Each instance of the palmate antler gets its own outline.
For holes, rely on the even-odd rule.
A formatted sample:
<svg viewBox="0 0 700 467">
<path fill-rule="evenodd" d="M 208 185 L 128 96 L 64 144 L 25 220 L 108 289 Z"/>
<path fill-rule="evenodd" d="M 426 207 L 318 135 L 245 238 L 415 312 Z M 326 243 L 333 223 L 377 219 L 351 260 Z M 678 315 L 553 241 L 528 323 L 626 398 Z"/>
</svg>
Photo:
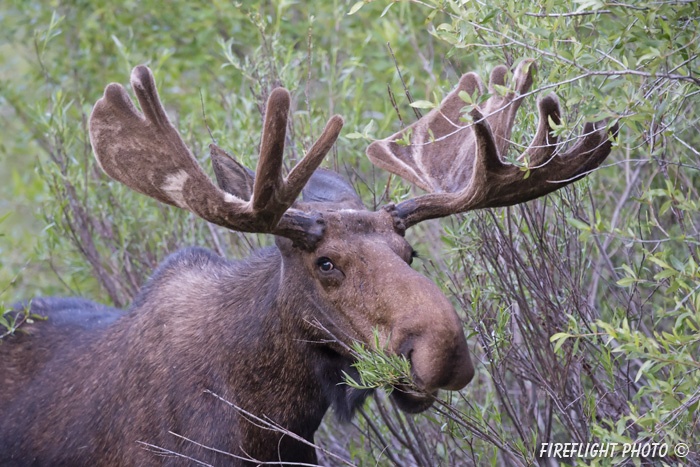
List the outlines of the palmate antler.
<svg viewBox="0 0 700 467">
<path fill-rule="evenodd" d="M 207 221 L 238 231 L 276 234 L 289 238 L 302 248 L 311 249 L 323 234 L 323 221 L 320 215 L 290 208 L 339 135 L 343 122 L 340 116 L 332 117 L 318 140 L 303 159 L 290 172 L 285 179 L 282 175 L 282 161 L 290 99 L 289 93 L 281 88 L 274 89 L 268 99 L 259 158 L 254 178 L 250 175 L 251 190 L 241 189 L 227 193 L 216 187 L 198 164 L 170 122 L 160 101 L 152 73 L 146 66 L 137 66 L 132 72 L 131 83 L 144 115 L 139 113 L 123 86 L 113 83 L 106 87 L 103 98 L 97 102 L 90 118 L 90 139 L 99 164 L 108 175 L 135 190 L 162 202 L 189 210 Z M 211 145 L 212 156 L 216 167 L 233 163 L 218 147 Z M 222 174 L 235 172 L 217 170 L 217 177 Z"/>
<path fill-rule="evenodd" d="M 513 205 L 545 195 L 583 177 L 602 162 L 610 152 L 612 144 L 607 133 L 617 134 L 617 125 L 606 131 L 606 124 L 587 123 L 579 140 L 571 149 L 562 154 L 557 154 L 557 139 L 552 132 L 549 121 L 560 124 L 560 110 L 557 95 L 551 94 L 538 100 L 539 122 L 535 137 L 525 153 L 529 158 L 530 175 L 526 178 L 521 168 L 503 161 L 501 156 L 506 153 L 516 113 L 532 83 L 533 60 L 523 60 L 514 72 L 512 92 L 500 97 L 495 86 L 505 86 L 506 67 L 498 66 L 492 71 L 489 86 L 490 98 L 478 108 L 474 108 L 470 113 L 473 123 L 468 124 L 460 120 L 462 110 L 466 104 L 459 96 L 460 92 L 484 94 L 483 84 L 477 74 L 469 73 L 463 75 L 457 87 L 442 101 L 441 105 L 407 128 L 385 139 L 372 143 L 367 149 L 367 154 L 374 164 L 399 176 L 429 192 L 425 195 L 399 203 L 396 207 L 396 212 L 407 228 L 427 219 L 442 217 L 475 209 Z"/>
</svg>

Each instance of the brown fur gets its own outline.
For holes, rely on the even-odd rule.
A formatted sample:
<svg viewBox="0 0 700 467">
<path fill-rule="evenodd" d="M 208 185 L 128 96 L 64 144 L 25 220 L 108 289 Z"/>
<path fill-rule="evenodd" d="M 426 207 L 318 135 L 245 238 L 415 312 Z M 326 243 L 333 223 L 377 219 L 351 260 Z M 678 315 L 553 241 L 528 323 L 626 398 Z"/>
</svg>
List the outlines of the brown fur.
<svg viewBox="0 0 700 467">
<path fill-rule="evenodd" d="M 219 449 L 242 455 L 239 445 L 258 460 L 278 460 L 278 455 L 289 461 L 314 459 L 313 450 L 286 439 L 280 444 L 280 434 L 268 432 L 240 422 L 235 411 L 203 391 L 210 390 L 256 414 L 267 416 L 310 440 L 328 404 L 313 373 L 324 366 L 322 352 L 301 351 L 293 333 L 283 335 L 283 330 L 297 327 L 276 303 L 281 269 L 278 251 L 266 251 L 244 263 L 228 263 L 204 250 L 190 249 L 174 255 L 157 271 L 131 310 L 111 326 L 80 330 L 75 326 L 55 320 L 52 299 L 34 301 L 32 312 L 47 315 L 49 320 L 29 326 L 30 336 L 20 336 L 0 347 L 2 362 L 20 353 L 29 356 L 39 341 L 44 347 L 42 365 L 27 375 L 28 362 L 4 373 L 18 396 L 2 405 L 0 465 L 158 465 L 167 460 L 146 452 L 136 441 L 142 441 L 171 449 L 214 464 L 231 464 L 230 458 L 214 454 L 167 434 L 169 430 Z"/>
</svg>

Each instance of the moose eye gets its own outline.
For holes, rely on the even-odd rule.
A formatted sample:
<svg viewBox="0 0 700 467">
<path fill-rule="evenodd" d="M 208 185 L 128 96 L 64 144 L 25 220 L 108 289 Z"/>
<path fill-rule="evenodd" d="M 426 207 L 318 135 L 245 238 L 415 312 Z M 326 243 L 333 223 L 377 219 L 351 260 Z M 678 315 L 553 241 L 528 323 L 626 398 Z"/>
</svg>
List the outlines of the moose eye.
<svg viewBox="0 0 700 467">
<path fill-rule="evenodd" d="M 320 270 L 324 272 L 328 272 L 334 269 L 336 267 L 335 266 L 331 260 L 327 257 L 321 257 L 317 259 L 316 263 Z"/>
</svg>

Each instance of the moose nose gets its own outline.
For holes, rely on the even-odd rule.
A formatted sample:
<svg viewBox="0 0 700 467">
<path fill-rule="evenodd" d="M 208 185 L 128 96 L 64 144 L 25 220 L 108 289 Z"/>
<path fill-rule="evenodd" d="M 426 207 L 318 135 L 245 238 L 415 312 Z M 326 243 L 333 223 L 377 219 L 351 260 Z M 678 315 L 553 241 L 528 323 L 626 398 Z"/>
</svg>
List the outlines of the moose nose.
<svg viewBox="0 0 700 467">
<path fill-rule="evenodd" d="M 414 384 L 423 392 L 431 394 L 439 389 L 458 390 L 466 386 L 474 376 L 474 370 L 463 329 L 462 322 L 450 301 L 435 283 L 405 264 L 398 264 L 389 255 L 384 261 L 393 268 L 377 281 L 378 287 L 392 291 L 390 300 L 385 305 L 391 312 L 392 323 L 389 336 L 389 347 L 392 352 L 406 357 L 411 362 L 411 371 Z M 402 272 L 398 281 L 396 270 Z"/>
<path fill-rule="evenodd" d="M 415 383 L 418 387 L 426 392 L 432 392 L 438 389 L 459 390 L 465 387 L 472 379 L 474 375 L 474 368 L 470 356 L 466 341 L 463 334 L 455 338 L 453 342 L 445 342 L 437 343 L 426 335 L 426 333 L 408 341 L 404 346 L 406 350 L 402 352 L 411 362 L 412 374 Z"/>
<path fill-rule="evenodd" d="M 415 329 L 399 332 L 398 342 L 393 343 L 395 348 L 410 361 L 414 383 L 417 387 L 426 392 L 431 393 L 438 389 L 459 390 L 465 387 L 472 379 L 474 375 L 474 369 L 464 334 L 456 314 L 452 311 L 453 319 L 434 321 L 428 326 L 422 326 L 418 333 Z"/>
</svg>

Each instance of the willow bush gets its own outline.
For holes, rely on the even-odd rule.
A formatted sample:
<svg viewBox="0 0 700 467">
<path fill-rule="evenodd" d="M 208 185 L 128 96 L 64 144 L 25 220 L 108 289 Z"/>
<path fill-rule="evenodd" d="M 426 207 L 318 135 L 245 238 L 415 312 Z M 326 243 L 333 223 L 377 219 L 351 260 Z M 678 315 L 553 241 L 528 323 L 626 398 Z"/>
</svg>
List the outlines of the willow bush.
<svg viewBox="0 0 700 467">
<path fill-rule="evenodd" d="M 79 295 L 125 308 L 156 265 L 170 252 L 191 244 L 207 246 L 229 258 L 243 257 L 270 238 L 228 232 L 177 210 L 165 208 L 105 177 L 93 161 L 86 125 L 91 108 L 108 82 L 127 83 L 131 67 L 144 62 L 154 70 L 167 110 L 200 163 L 209 170 L 207 147 L 213 140 L 253 167 L 261 126 L 261 107 L 273 86 L 284 85 L 294 94 L 287 158 L 292 162 L 307 150 L 328 116 L 337 112 L 345 116 L 345 129 L 326 164 L 351 180 L 369 207 L 415 195 L 407 185 L 370 165 L 363 153 L 367 143 L 393 133 L 439 102 L 464 72 L 475 71 L 485 79 L 493 66 L 533 58 L 539 63 L 535 83 L 517 118 L 508 159 L 522 165 L 524 176 L 536 168 L 516 159 L 534 133 L 537 121 L 536 96 L 555 91 L 564 109 L 558 133 L 565 149 L 576 141 L 585 121 L 616 120 L 621 128 L 610 158 L 584 181 L 527 205 L 472 213 L 415 227 L 408 236 L 422 255 L 416 266 L 444 288 L 460 313 L 478 369 L 476 380 L 460 393 L 442 393 L 432 409 L 418 416 L 402 415 L 381 392 L 363 408 L 353 425 L 339 425 L 330 413 L 316 438 L 325 464 L 384 465 L 526 465 L 541 462 L 537 457 L 542 442 L 688 443 L 688 457 L 567 459 L 562 463 L 592 465 L 700 463 L 699 420 L 700 386 L 700 168 L 698 24 L 700 12 L 696 2 L 686 0 L 619 2 L 491 1 L 316 2 L 310 6 L 287 1 L 194 3 L 177 0 L 170 2 L 47 1 L 11 1 L 0 5 L 0 115 L 2 119 L 0 198 L 0 282 L 2 311 L 13 301 L 43 294 Z M 405 366 L 384 355 L 373 355 L 358 347 L 361 380 L 347 383 L 387 386 Z M 18 325 L 2 319 L 0 336 Z"/>
</svg>

